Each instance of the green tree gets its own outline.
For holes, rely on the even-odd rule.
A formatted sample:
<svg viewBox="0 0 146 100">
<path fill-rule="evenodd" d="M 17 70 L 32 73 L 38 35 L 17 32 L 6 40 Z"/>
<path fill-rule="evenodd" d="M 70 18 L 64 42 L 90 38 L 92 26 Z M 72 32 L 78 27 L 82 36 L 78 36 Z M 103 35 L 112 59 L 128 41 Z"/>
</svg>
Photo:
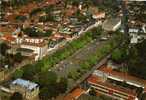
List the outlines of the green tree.
<svg viewBox="0 0 146 100">
<path fill-rule="evenodd" d="M 19 52 L 14 55 L 14 60 L 17 62 L 21 62 L 23 59 L 23 57 L 21 53 Z"/>
<path fill-rule="evenodd" d="M 29 64 L 27 65 L 26 65 L 22 68 L 24 68 L 23 71 L 24 71 L 23 78 L 25 79 L 32 80 L 34 75 L 35 75 L 36 69 L 34 65 Z M 30 76 L 31 76 L 31 77 L 30 78 Z"/>
<path fill-rule="evenodd" d="M 39 96 L 41 100 L 47 100 L 52 96 L 48 95 L 50 94 L 50 90 L 46 87 L 44 87 L 40 89 L 40 91 Z"/>
<path fill-rule="evenodd" d="M 113 61 L 115 61 L 117 63 L 122 63 L 125 59 L 126 61 L 127 55 L 127 53 L 125 49 L 120 49 L 122 48 L 114 50 L 111 57 Z"/>
<path fill-rule="evenodd" d="M 22 21 L 23 22 L 28 18 L 25 16 L 19 15 L 14 18 L 18 21 Z"/>
<path fill-rule="evenodd" d="M 33 9 L 29 15 L 32 16 L 33 16 L 38 13 L 44 10 L 40 8 L 35 8 L 37 9 Z"/>
<path fill-rule="evenodd" d="M 39 82 L 41 86 L 49 86 L 47 85 L 55 84 L 57 80 L 57 76 L 56 73 L 55 73 L 51 71 L 44 71 L 46 72 L 41 72 L 39 76 Z"/>
<path fill-rule="evenodd" d="M 22 71 L 24 70 L 18 69 L 17 69 L 13 75 L 14 80 L 15 79 L 20 78 L 22 77 L 24 72 Z"/>
<path fill-rule="evenodd" d="M 92 32 L 92 37 L 93 39 L 97 39 L 99 36 L 99 34 L 100 36 L 102 32 L 102 28 L 100 27 L 96 28 L 94 28 L 90 31 Z"/>
<path fill-rule="evenodd" d="M 146 41 L 145 39 L 142 43 L 138 43 L 138 44 L 134 46 L 129 49 L 129 58 L 127 62 L 128 68 L 130 73 L 132 74 L 140 77 L 146 79 L 146 66 L 145 68 L 146 62 L 146 52 L 145 54 L 146 48 Z"/>
<path fill-rule="evenodd" d="M 89 92 L 90 95 L 95 96 L 96 96 L 96 92 L 94 88 L 91 88 L 91 90 Z"/>
<path fill-rule="evenodd" d="M 76 80 L 80 75 L 81 74 L 76 71 L 78 70 L 73 69 L 68 73 L 68 77 L 74 79 L 72 80 Z"/>
<path fill-rule="evenodd" d="M 23 32 L 29 36 L 32 37 L 36 37 L 43 36 L 43 33 L 39 31 L 39 30 L 34 27 L 29 27 L 24 29 L 23 28 Z"/>
<path fill-rule="evenodd" d="M 1 44 L 0 42 L 0 54 L 4 56 L 6 56 L 7 51 L 9 48 L 9 47 L 6 43 L 2 42 Z"/>
<path fill-rule="evenodd" d="M 48 30 L 45 32 L 45 36 L 50 36 L 52 34 L 52 30 Z"/>
<path fill-rule="evenodd" d="M 64 93 L 67 89 L 67 79 L 62 77 L 61 79 L 60 77 L 60 82 L 57 83 L 57 87 L 56 91 L 59 91 L 59 93 Z"/>
</svg>

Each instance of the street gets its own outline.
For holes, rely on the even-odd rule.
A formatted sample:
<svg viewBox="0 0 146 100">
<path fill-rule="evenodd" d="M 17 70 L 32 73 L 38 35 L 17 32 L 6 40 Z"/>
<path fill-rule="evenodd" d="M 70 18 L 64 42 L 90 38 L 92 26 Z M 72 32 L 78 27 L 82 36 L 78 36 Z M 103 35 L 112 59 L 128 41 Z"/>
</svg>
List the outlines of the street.
<svg viewBox="0 0 146 100">
<path fill-rule="evenodd" d="M 100 41 L 96 40 L 97 41 L 92 41 L 94 42 L 90 43 L 86 46 L 78 51 L 68 58 L 63 61 L 62 61 L 54 67 L 53 66 L 52 71 L 54 71 L 60 76 L 67 77 L 68 74 L 71 70 L 80 68 L 80 66 L 79 66 L 81 62 L 83 62 L 87 60 L 89 56 L 95 54 L 98 49 L 98 47 L 99 47 L 104 44 L 104 41 Z"/>
</svg>

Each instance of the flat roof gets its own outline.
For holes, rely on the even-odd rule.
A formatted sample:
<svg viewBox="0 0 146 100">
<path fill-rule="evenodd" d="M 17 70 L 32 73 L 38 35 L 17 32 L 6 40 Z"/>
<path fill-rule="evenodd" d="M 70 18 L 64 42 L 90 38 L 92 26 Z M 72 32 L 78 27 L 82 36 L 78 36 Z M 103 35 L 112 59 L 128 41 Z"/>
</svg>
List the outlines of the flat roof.
<svg viewBox="0 0 146 100">
<path fill-rule="evenodd" d="M 140 86 L 146 87 L 146 80 L 133 76 L 127 73 L 119 72 L 112 70 L 112 69 L 105 66 L 103 66 L 98 69 L 99 70 L 104 72 L 108 74 L 109 74 L 109 76 L 117 78 L 128 82 L 128 84 L 129 84 L 142 85 Z"/>
<path fill-rule="evenodd" d="M 30 81 L 18 78 L 18 79 L 15 80 L 11 83 L 14 85 L 19 85 L 29 90 L 31 90 L 37 87 L 39 85 L 33 82 L 30 82 Z"/>
<path fill-rule="evenodd" d="M 106 82 L 99 81 L 99 77 L 98 76 L 94 76 L 92 75 L 86 80 L 91 84 L 93 84 L 103 86 L 109 89 L 116 91 L 122 92 L 132 96 L 136 96 L 136 93 L 133 91 L 125 88 L 121 88 L 117 86 L 113 86 L 111 83 L 104 81 Z"/>
</svg>

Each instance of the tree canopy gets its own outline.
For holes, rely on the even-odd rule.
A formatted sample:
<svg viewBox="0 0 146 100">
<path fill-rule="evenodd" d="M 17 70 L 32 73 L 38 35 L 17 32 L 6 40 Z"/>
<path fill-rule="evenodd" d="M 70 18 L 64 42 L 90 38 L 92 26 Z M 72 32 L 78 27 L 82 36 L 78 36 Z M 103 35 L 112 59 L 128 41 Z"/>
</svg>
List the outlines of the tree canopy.
<svg viewBox="0 0 146 100">
<path fill-rule="evenodd" d="M 140 77 L 146 79 L 146 52 L 145 54 L 146 50 L 146 40 L 145 40 L 141 43 L 139 43 L 134 46 L 130 48 L 129 52 L 128 67 L 130 73 Z"/>
<path fill-rule="evenodd" d="M 0 42 L 0 53 L 1 55 L 5 56 L 9 47 L 6 43 L 2 42 L 1 44 Z"/>
</svg>

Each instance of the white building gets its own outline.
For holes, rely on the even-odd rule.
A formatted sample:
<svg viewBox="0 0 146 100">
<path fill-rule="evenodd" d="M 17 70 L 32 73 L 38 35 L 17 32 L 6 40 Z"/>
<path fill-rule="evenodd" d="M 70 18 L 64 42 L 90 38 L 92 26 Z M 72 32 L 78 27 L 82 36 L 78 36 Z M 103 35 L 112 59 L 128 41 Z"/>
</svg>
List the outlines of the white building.
<svg viewBox="0 0 146 100">
<path fill-rule="evenodd" d="M 42 39 L 34 38 L 24 38 L 24 39 L 21 44 L 20 47 L 21 48 L 23 48 L 33 50 L 33 53 L 36 54 L 35 59 L 36 60 L 42 59 L 47 53 L 48 46 L 46 42 Z"/>
</svg>

